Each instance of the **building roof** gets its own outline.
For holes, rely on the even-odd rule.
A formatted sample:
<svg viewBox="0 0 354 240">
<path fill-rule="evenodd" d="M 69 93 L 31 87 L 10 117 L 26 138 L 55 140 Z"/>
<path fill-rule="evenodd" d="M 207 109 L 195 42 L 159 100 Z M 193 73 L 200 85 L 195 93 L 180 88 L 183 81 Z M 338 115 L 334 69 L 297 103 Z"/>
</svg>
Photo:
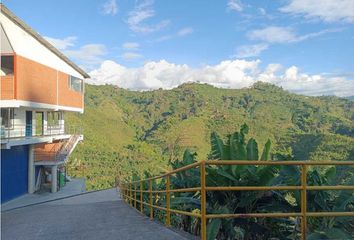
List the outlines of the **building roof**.
<svg viewBox="0 0 354 240">
<path fill-rule="evenodd" d="M 11 20 L 17 25 L 24 30 L 33 37 L 39 42 L 65 62 L 78 72 L 85 78 L 90 78 L 90 76 L 73 62 L 63 54 L 50 43 L 34 30 L 10 11 L 3 3 L 1 3 L 0 2 L 1 12 Z"/>
</svg>

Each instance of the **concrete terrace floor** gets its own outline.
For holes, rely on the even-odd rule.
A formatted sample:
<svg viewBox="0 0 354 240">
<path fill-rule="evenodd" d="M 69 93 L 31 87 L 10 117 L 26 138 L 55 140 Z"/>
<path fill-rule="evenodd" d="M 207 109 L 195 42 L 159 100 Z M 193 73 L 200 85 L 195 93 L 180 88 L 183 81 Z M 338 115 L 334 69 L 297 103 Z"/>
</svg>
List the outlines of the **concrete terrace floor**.
<svg viewBox="0 0 354 240">
<path fill-rule="evenodd" d="M 85 191 L 85 179 L 81 178 L 82 179 L 78 178 L 77 179 L 73 179 L 69 182 L 67 182 L 65 186 L 55 193 L 51 193 L 49 189 L 47 192 L 36 193 L 32 194 L 25 194 L 25 195 L 5 203 L 1 205 L 1 211 L 5 211 L 20 207 L 27 206 L 27 205 L 36 204 L 57 199 L 62 198 L 63 198 L 75 195 L 86 192 Z"/>
<path fill-rule="evenodd" d="M 32 206 L 2 212 L 1 221 L 2 225 L 1 232 L 1 239 L 6 240 L 20 240 L 24 239 L 29 240 L 33 239 L 40 240 L 49 239 L 53 240 L 60 239 L 83 239 L 87 240 L 94 239 L 103 239 L 108 240 L 118 239 L 127 240 L 132 239 L 157 240 L 161 239 L 168 240 L 190 239 L 188 235 L 183 235 L 155 222 L 144 216 L 121 200 L 116 189 L 109 189 L 53 201 Z"/>
</svg>

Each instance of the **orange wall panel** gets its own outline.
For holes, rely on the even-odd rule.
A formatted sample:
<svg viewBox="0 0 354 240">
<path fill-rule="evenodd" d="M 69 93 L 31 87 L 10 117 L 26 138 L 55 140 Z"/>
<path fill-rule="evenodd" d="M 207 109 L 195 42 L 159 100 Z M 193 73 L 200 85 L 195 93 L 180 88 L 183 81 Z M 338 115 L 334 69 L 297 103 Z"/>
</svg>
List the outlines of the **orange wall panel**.
<svg viewBox="0 0 354 240">
<path fill-rule="evenodd" d="M 20 100 L 30 101 L 42 103 L 52 104 L 56 104 L 57 97 L 56 88 L 56 79 L 57 71 L 44 65 L 38 63 L 23 57 L 17 55 L 16 58 L 17 93 L 17 99 Z"/>
<path fill-rule="evenodd" d="M 27 101 L 50 104 L 59 105 L 68 107 L 83 108 L 83 94 L 70 89 L 68 81 L 69 75 L 61 72 L 49 67 L 31 60 L 18 55 L 16 55 L 16 75 L 17 99 Z"/>
<path fill-rule="evenodd" d="M 83 108 L 83 94 L 80 93 L 69 88 L 69 76 L 66 74 L 60 72 L 58 76 L 59 78 L 58 84 L 59 90 L 59 95 L 58 99 L 59 101 L 59 105 L 65 106 L 69 106 L 79 108 Z"/>
<path fill-rule="evenodd" d="M 36 144 L 35 147 L 34 151 L 35 161 L 54 160 L 55 152 L 56 152 L 60 149 L 63 144 L 63 142 L 53 142 L 55 143 L 50 143 Z"/>
<path fill-rule="evenodd" d="M 3 100 L 9 100 L 14 99 L 14 77 L 12 76 L 1 76 L 0 79 L 1 98 L 0 99 Z"/>
</svg>

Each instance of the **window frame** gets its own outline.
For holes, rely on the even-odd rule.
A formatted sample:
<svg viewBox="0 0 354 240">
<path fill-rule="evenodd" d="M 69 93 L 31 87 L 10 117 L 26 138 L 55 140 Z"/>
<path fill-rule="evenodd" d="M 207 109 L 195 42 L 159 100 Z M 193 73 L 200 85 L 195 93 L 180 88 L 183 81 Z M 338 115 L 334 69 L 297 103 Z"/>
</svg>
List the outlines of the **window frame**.
<svg viewBox="0 0 354 240">
<path fill-rule="evenodd" d="M 14 54 L 1 54 L 1 69 L 2 67 L 1 72 L 5 73 L 1 76 L 14 76 L 15 74 L 15 58 Z M 5 66 L 4 63 L 8 63 L 10 62 L 11 64 L 10 68 L 6 68 L 7 70 L 11 70 L 11 73 L 6 73 L 6 71 L 3 71 L 3 67 Z M 4 61 L 6 60 L 2 58 L 10 58 L 10 61 Z"/>
<path fill-rule="evenodd" d="M 81 79 L 71 75 L 69 75 L 68 81 L 69 89 L 73 91 L 77 92 L 81 94 L 83 94 L 84 89 L 83 84 L 84 86 L 84 81 Z M 73 80 L 80 81 L 80 90 L 75 89 L 75 87 L 73 87 L 73 83 L 72 85 Z"/>
<path fill-rule="evenodd" d="M 61 111 L 48 111 L 47 114 L 47 120 L 46 118 L 47 124 L 47 129 L 61 129 L 61 126 L 60 121 L 63 120 L 63 115 Z M 54 114 L 56 113 L 60 114 L 58 116 L 58 122 L 57 124 L 53 124 L 50 120 L 50 115 L 53 114 L 51 120 L 53 121 L 57 119 L 54 118 Z"/>
<path fill-rule="evenodd" d="M 1 115 L 1 128 L 8 130 L 14 130 L 14 116 L 15 116 L 14 112 L 14 108 L 1 108 L 1 113 L 4 109 L 5 110 L 9 111 L 9 113 L 7 117 L 7 122 L 11 124 L 10 126 L 6 126 L 6 124 L 3 125 L 3 121 L 2 114 Z"/>
</svg>

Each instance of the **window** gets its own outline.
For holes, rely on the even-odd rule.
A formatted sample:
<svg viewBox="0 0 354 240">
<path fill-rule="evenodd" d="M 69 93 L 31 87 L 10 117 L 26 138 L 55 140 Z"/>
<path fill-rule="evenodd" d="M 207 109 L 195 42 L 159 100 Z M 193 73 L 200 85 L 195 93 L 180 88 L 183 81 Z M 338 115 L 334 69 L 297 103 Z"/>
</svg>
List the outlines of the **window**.
<svg viewBox="0 0 354 240">
<path fill-rule="evenodd" d="M 10 129 L 14 127 L 14 109 L 12 108 L 1 108 L 1 127 L 5 128 Z"/>
<path fill-rule="evenodd" d="M 82 93 L 83 91 L 83 80 L 80 79 L 76 77 L 72 76 L 70 76 L 69 79 L 69 88 L 72 90 Z"/>
<path fill-rule="evenodd" d="M 11 54 L 10 56 L 1 56 L 1 76 L 12 75 L 14 74 L 14 58 Z"/>
<path fill-rule="evenodd" d="M 62 116 L 61 112 L 47 112 L 47 123 L 48 127 L 60 127 L 60 120 L 62 120 Z"/>
</svg>

